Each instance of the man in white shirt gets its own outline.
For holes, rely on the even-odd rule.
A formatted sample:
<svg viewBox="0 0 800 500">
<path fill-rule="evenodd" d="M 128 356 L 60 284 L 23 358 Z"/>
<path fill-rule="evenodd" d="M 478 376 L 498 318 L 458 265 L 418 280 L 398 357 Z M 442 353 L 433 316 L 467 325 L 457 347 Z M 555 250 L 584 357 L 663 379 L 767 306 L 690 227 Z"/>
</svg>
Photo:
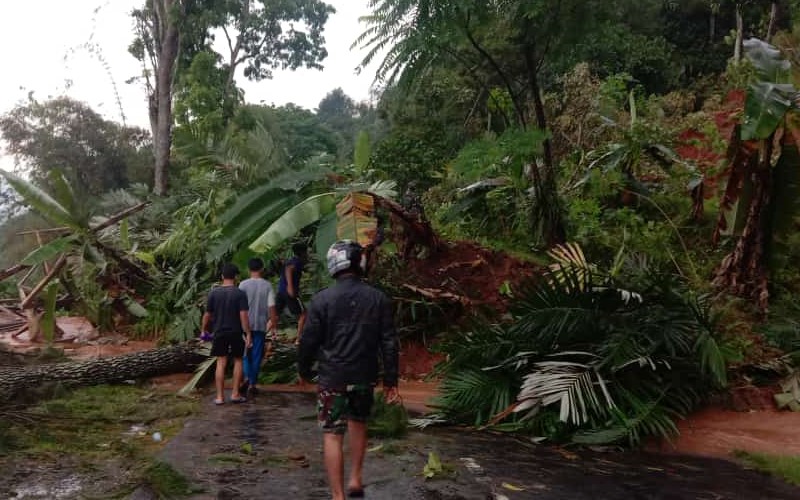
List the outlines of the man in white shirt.
<svg viewBox="0 0 800 500">
<path fill-rule="evenodd" d="M 252 258 L 248 263 L 250 278 L 241 282 L 239 288 L 247 294 L 249 309 L 249 319 L 252 331 L 252 347 L 246 352 L 244 360 L 244 381 L 241 391 L 254 395 L 257 391 L 256 387 L 261 363 L 267 346 L 267 342 L 275 341 L 277 329 L 277 314 L 275 306 L 275 295 L 272 285 L 262 277 L 264 266 L 263 261 L 259 258 Z M 271 338 L 266 338 L 268 330 Z"/>
</svg>

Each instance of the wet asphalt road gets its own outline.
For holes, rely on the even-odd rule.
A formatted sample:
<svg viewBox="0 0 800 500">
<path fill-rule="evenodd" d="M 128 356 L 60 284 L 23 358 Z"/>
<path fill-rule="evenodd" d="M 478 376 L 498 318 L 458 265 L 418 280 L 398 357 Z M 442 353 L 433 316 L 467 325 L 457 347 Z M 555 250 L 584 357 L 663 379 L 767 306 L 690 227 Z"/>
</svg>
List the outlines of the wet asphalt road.
<svg viewBox="0 0 800 500">
<path fill-rule="evenodd" d="M 438 429 L 411 433 L 403 440 L 374 440 L 370 442 L 365 468 L 366 498 L 373 499 L 581 499 L 800 499 L 800 489 L 754 471 L 746 470 L 731 462 L 707 458 L 639 453 L 603 453 L 565 450 L 531 444 L 510 437 L 455 429 Z M 165 446 L 161 456 L 190 479 L 198 489 L 192 499 L 325 499 L 329 497 L 322 461 L 321 436 L 315 424 L 313 395 L 300 393 L 268 393 L 241 405 L 214 406 L 210 401 L 199 416 L 188 421 L 183 430 Z M 421 475 L 430 452 L 434 452 L 444 464 L 444 472 L 429 480 Z"/>
</svg>

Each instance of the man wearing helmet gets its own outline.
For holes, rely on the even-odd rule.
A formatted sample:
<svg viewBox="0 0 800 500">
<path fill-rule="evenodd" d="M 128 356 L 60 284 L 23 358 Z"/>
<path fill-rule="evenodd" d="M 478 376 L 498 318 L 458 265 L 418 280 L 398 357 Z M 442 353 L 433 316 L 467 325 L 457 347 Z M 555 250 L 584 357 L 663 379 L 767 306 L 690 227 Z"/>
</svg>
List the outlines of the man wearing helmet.
<svg viewBox="0 0 800 500">
<path fill-rule="evenodd" d="M 343 240 L 332 245 L 327 254 L 328 272 L 337 280 L 334 285 L 319 292 L 313 297 L 308 310 L 306 322 L 300 341 L 298 357 L 298 370 L 301 377 L 307 380 L 312 379 L 312 364 L 318 360 L 318 421 L 324 433 L 324 457 L 330 485 L 334 500 L 344 500 L 344 469 L 342 448 L 344 432 L 349 432 L 352 464 L 348 486 L 348 497 L 364 497 L 362 470 L 367 441 L 367 422 L 373 402 L 373 392 L 378 376 L 380 355 L 383 366 L 383 389 L 386 401 L 390 403 L 398 402 L 398 341 L 393 321 L 392 303 L 386 295 L 362 281 L 362 247 L 353 241 Z"/>
</svg>

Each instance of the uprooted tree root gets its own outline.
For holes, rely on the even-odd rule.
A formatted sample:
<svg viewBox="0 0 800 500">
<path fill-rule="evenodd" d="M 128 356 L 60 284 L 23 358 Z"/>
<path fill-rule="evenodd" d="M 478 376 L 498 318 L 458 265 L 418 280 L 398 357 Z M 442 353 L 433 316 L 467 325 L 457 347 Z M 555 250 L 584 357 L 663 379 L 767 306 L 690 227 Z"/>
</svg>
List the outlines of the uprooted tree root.
<svg viewBox="0 0 800 500">
<path fill-rule="evenodd" d="M 375 204 L 390 213 L 391 226 L 390 239 L 396 244 L 403 269 L 386 269 L 392 266 L 379 266 L 373 270 L 372 276 L 385 283 L 390 283 L 396 299 L 415 297 L 441 305 L 448 310 L 445 315 L 451 321 L 465 312 L 486 311 L 491 315 L 505 312 L 514 293 L 523 283 L 542 270 L 537 264 L 523 261 L 504 252 L 488 249 L 469 241 L 446 241 L 440 238 L 427 220 L 420 214 L 410 211 L 390 200 L 375 196 Z"/>
</svg>

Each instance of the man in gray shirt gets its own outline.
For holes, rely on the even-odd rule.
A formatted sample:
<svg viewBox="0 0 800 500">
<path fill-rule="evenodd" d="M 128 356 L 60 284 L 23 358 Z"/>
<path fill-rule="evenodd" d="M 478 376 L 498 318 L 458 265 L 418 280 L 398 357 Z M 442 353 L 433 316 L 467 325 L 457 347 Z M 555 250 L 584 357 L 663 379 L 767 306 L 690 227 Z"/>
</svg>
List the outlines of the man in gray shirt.
<svg viewBox="0 0 800 500">
<path fill-rule="evenodd" d="M 266 333 L 270 331 L 269 343 L 275 340 L 277 329 L 277 315 L 275 305 L 275 296 L 272 285 L 262 277 L 264 266 L 263 261 L 259 258 L 249 259 L 248 265 L 251 277 L 241 282 L 239 288 L 246 293 L 249 307 L 249 319 L 252 330 L 252 346 L 246 353 L 244 360 L 244 381 L 241 391 L 254 395 L 257 391 L 256 386 L 261 363 L 267 346 Z"/>
</svg>

